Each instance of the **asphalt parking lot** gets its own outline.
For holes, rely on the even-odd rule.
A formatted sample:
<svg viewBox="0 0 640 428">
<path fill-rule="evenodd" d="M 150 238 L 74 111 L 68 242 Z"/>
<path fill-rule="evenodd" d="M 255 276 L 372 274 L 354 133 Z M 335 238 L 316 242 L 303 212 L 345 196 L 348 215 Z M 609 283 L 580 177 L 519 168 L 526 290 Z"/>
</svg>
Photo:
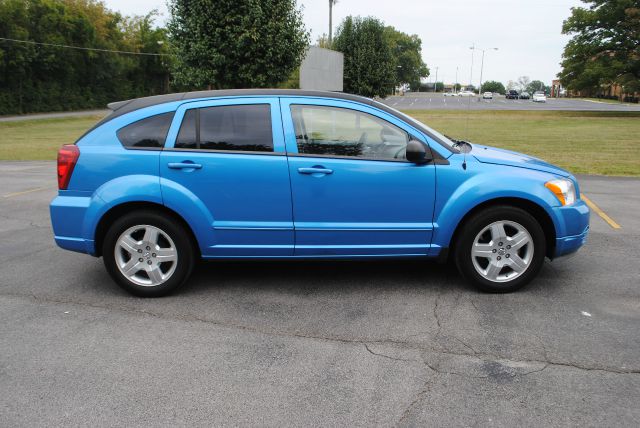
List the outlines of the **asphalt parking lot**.
<svg viewBox="0 0 640 428">
<path fill-rule="evenodd" d="M 210 263 L 199 267 L 187 288 L 177 295 L 160 299 L 139 299 L 127 295 L 113 284 L 99 259 L 58 249 L 53 242 L 47 206 L 55 194 L 55 165 L 50 162 L 0 162 L 0 426 L 219 426 L 223 425 L 310 426 L 637 426 L 640 422 L 640 216 L 640 179 L 581 177 L 582 191 L 622 228 L 616 229 L 593 213 L 589 243 L 575 257 L 545 264 L 540 277 L 523 291 L 508 295 L 481 294 L 468 287 L 452 268 L 419 261 L 374 262 Z"/>
<path fill-rule="evenodd" d="M 392 96 L 380 101 L 391 107 L 403 110 L 419 109 L 438 110 L 463 110 L 467 109 L 478 110 L 542 110 L 607 111 L 640 111 L 640 104 L 618 103 L 610 103 L 599 101 L 565 98 L 548 98 L 546 103 L 534 102 L 530 100 L 509 100 L 502 96 L 497 95 L 492 100 L 481 100 L 477 97 L 446 97 L 441 93 L 413 93 L 409 92 L 402 96 Z"/>
</svg>

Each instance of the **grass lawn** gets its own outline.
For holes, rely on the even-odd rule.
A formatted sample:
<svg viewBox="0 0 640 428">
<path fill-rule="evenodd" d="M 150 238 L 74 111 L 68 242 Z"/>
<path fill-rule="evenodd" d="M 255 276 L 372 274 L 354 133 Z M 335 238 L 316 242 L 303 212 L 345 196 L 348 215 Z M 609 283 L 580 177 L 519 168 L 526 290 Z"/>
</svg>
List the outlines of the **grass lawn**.
<svg viewBox="0 0 640 428">
<path fill-rule="evenodd" d="M 467 130 L 467 113 L 462 111 L 434 111 L 414 110 L 405 112 L 437 130 L 451 137 L 521 152 L 538 157 L 578 174 L 594 174 L 607 175 L 640 176 L 640 112 L 585 112 L 549 111 L 470 111 Z"/>
<path fill-rule="evenodd" d="M 434 111 L 414 110 L 406 112 L 435 129 L 452 137 L 522 152 L 541 158 L 565 168 L 574 173 L 612 175 L 640 176 L 640 112 L 583 112 L 547 111 L 471 111 L 467 120 L 467 112 L 438 110 Z M 67 118 L 0 123 L 0 160 L 36 160 L 55 159 L 57 150 L 63 144 L 72 143 L 101 117 L 89 117 Z"/>
<path fill-rule="evenodd" d="M 70 117 L 50 119 L 42 119 L 8 122 L 0 122 L 0 160 L 51 160 L 56 158 L 59 147 L 64 144 L 71 144 L 104 116 L 86 116 L 84 117 Z"/>
</svg>

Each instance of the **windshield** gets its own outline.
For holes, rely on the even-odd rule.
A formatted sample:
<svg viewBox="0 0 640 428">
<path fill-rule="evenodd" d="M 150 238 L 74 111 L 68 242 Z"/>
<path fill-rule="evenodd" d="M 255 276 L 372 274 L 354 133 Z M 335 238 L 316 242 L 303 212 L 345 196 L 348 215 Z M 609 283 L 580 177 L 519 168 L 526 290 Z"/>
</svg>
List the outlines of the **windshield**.
<svg viewBox="0 0 640 428">
<path fill-rule="evenodd" d="M 407 115 L 402 112 L 383 104 L 376 101 L 378 103 L 384 106 L 384 109 L 391 110 L 397 115 L 402 117 L 405 121 L 414 126 L 421 131 L 435 139 L 442 144 L 451 150 L 455 152 L 459 152 L 458 148 L 456 143 L 449 138 L 412 117 Z"/>
</svg>

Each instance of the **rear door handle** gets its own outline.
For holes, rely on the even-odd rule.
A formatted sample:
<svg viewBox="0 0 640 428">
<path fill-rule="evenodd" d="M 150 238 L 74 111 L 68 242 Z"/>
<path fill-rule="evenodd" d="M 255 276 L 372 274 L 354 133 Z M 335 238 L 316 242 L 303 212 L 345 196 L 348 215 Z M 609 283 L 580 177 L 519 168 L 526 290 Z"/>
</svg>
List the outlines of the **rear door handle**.
<svg viewBox="0 0 640 428">
<path fill-rule="evenodd" d="M 187 161 L 183 162 L 173 163 L 168 163 L 168 168 L 173 169 L 201 169 L 203 165 Z"/>
<path fill-rule="evenodd" d="M 321 167 L 312 167 L 308 168 L 298 168 L 298 172 L 301 174 L 332 174 L 334 170 L 330 169 Z"/>
</svg>

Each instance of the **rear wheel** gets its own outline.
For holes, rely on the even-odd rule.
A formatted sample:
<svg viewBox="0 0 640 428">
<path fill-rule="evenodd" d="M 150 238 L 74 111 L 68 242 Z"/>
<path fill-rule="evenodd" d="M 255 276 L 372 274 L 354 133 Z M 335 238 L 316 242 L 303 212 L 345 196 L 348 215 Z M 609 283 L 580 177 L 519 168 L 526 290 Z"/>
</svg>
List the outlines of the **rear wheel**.
<svg viewBox="0 0 640 428">
<path fill-rule="evenodd" d="M 132 294 L 144 297 L 157 297 L 171 293 L 185 282 L 190 274 L 194 263 L 194 253 L 188 233 L 180 224 L 162 214 L 155 211 L 136 211 L 117 219 L 108 230 L 103 243 L 103 258 L 107 270 L 118 285 Z"/>
<path fill-rule="evenodd" d="M 514 291 L 524 286 L 536 276 L 543 264 L 546 251 L 546 241 L 542 228 L 533 216 L 522 209 L 510 206 L 496 206 L 481 211 L 473 216 L 462 226 L 456 245 L 455 258 L 459 270 L 464 277 L 483 291 L 501 293 Z"/>
</svg>

